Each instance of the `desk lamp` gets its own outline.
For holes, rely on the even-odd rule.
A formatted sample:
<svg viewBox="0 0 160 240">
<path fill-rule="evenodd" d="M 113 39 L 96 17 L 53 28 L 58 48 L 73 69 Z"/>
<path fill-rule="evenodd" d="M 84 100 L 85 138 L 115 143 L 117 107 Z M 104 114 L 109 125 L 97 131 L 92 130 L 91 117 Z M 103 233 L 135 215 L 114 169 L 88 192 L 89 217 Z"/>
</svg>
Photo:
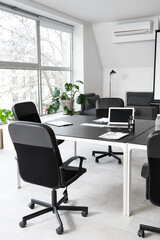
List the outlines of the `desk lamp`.
<svg viewBox="0 0 160 240">
<path fill-rule="evenodd" d="M 110 79 L 109 92 L 109 96 L 111 99 L 111 77 L 114 73 L 115 74 L 117 73 L 113 70 L 111 70 L 110 75 Z"/>
</svg>

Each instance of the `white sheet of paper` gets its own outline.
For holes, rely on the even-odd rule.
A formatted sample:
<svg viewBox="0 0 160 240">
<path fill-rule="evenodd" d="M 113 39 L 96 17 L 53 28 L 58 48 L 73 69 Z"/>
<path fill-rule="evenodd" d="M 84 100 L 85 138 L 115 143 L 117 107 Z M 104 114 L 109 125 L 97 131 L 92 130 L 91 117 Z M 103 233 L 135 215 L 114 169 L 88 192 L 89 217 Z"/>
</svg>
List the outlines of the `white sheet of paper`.
<svg viewBox="0 0 160 240">
<path fill-rule="evenodd" d="M 108 132 L 104 134 L 99 136 L 100 138 L 111 139 L 119 139 L 129 134 L 129 133 L 115 132 Z"/>
<path fill-rule="evenodd" d="M 62 121 L 49 121 L 51 122 L 46 122 L 46 124 L 48 124 L 53 125 L 58 127 L 65 126 L 73 125 L 73 124 L 68 122 Z"/>
<path fill-rule="evenodd" d="M 105 124 L 107 124 L 109 119 L 107 118 L 99 118 L 101 119 L 97 119 L 93 120 L 94 123 Z"/>
<path fill-rule="evenodd" d="M 82 123 L 84 124 L 80 124 L 84 126 L 97 127 L 103 127 L 107 126 L 103 124 L 99 124 L 87 123 Z"/>
</svg>

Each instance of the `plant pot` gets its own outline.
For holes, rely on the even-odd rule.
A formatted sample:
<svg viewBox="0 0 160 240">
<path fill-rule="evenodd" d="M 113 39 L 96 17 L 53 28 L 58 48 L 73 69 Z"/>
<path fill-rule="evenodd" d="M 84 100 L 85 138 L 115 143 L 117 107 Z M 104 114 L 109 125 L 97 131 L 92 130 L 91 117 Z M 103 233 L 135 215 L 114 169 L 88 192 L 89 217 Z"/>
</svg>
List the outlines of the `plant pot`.
<svg viewBox="0 0 160 240">
<path fill-rule="evenodd" d="M 66 114 L 66 110 L 65 112 L 64 107 L 67 106 L 70 111 L 73 109 L 74 100 L 72 99 L 68 100 L 61 100 L 60 102 L 63 109 L 63 114 Z"/>
</svg>

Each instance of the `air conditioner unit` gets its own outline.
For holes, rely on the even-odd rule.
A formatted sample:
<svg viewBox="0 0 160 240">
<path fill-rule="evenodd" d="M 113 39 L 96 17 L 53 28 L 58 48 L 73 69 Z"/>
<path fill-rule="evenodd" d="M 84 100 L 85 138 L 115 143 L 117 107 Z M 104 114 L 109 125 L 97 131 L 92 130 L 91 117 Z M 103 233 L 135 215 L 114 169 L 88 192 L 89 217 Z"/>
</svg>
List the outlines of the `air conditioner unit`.
<svg viewBox="0 0 160 240">
<path fill-rule="evenodd" d="M 141 34 L 150 33 L 151 31 L 151 21 L 146 21 L 144 22 L 139 22 L 123 24 L 117 24 L 115 27 L 114 32 L 115 36 L 121 36 L 128 35 Z"/>
</svg>

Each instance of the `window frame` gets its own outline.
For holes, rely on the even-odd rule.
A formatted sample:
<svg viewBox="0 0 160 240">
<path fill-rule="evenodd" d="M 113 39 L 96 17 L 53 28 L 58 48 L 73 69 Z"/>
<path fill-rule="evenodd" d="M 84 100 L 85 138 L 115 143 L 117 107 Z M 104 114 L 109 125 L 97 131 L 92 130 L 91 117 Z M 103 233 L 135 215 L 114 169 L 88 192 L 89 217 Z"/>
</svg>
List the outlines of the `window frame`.
<svg viewBox="0 0 160 240">
<path fill-rule="evenodd" d="M 31 19 L 35 21 L 36 23 L 36 30 L 35 28 L 36 34 L 36 42 L 37 54 L 36 52 L 37 58 L 37 63 L 20 62 L 6 61 L 0 61 L 0 69 L 5 69 L 26 70 L 36 70 L 37 72 L 38 93 L 38 108 L 40 115 L 43 115 L 42 106 L 42 90 L 43 92 L 42 85 L 42 71 L 65 71 L 70 72 L 70 82 L 72 82 L 73 66 L 73 26 L 51 19 L 43 17 L 44 16 L 38 16 L 32 13 L 1 3 L 0 4 L 0 9 L 1 11 L 5 11 L 12 14 L 17 15 Z M 70 67 L 62 67 L 42 66 L 41 63 L 41 51 L 40 40 L 41 42 L 40 35 L 40 29 L 41 23 L 40 25 L 41 20 L 44 21 L 44 20 L 49 21 L 54 24 L 59 24 L 63 29 L 63 25 L 66 28 L 70 29 L 71 38 L 70 39 Z"/>
</svg>

